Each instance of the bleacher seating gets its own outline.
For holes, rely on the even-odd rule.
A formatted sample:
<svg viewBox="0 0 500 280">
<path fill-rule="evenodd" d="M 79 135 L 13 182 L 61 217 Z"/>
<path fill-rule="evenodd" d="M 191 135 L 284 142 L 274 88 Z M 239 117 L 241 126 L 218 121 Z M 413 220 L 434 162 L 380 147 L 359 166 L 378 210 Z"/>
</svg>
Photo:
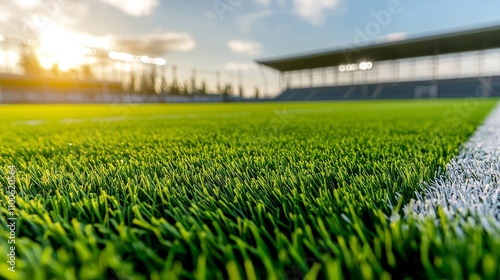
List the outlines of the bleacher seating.
<svg viewBox="0 0 500 280">
<path fill-rule="evenodd" d="M 456 98 L 480 96 L 487 94 L 492 97 L 500 97 L 500 75 L 493 77 L 471 78 L 452 79 L 433 81 L 416 81 L 393 83 L 389 83 L 358 85 L 348 85 L 324 87 L 304 88 L 295 88 L 287 89 L 274 99 L 277 101 L 310 101 L 343 100 L 361 100 L 384 99 L 396 99 L 433 98 Z M 435 85 L 437 91 L 435 95 L 428 89 Z"/>
</svg>

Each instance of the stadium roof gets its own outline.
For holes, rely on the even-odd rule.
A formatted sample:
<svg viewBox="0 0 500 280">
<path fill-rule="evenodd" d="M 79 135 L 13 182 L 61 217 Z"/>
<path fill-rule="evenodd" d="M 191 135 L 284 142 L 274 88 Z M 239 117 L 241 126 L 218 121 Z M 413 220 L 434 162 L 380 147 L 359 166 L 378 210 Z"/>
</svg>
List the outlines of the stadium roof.
<svg viewBox="0 0 500 280">
<path fill-rule="evenodd" d="M 487 49 L 496 48 L 500 47 L 500 25 L 489 27 L 446 34 L 436 35 L 411 39 L 368 45 L 346 49 L 339 49 L 323 52 L 287 57 L 279 59 L 257 60 L 257 63 L 270 67 L 282 72 L 319 68 L 330 67 L 350 63 L 357 63 L 363 61 L 381 61 L 401 59 L 435 55 L 436 54 L 446 54 Z"/>
</svg>

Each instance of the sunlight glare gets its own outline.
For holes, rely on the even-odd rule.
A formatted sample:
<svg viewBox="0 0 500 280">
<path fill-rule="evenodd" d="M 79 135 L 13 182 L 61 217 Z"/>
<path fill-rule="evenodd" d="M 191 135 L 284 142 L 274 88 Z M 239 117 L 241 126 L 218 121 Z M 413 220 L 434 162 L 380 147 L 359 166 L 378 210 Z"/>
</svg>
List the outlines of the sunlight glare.
<svg viewBox="0 0 500 280">
<path fill-rule="evenodd" d="M 27 9 L 33 8 L 39 4 L 39 0 L 18 0 L 17 3 L 18 6 L 22 8 Z"/>
<path fill-rule="evenodd" d="M 52 68 L 56 63 L 61 71 L 67 71 L 73 68 L 78 68 L 86 62 L 86 56 L 92 53 L 91 49 L 85 47 L 79 46 L 73 43 L 77 41 L 74 34 L 62 29 L 52 26 L 46 29 L 41 33 L 40 40 L 41 47 L 40 54 L 40 61 L 43 68 L 48 69 Z"/>
</svg>

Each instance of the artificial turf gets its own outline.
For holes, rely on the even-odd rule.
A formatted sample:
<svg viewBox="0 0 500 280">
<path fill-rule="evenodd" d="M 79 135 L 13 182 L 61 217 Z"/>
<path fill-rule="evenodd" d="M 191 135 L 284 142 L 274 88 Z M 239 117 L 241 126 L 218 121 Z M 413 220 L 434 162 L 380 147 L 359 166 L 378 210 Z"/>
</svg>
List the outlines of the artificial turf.
<svg viewBox="0 0 500 280">
<path fill-rule="evenodd" d="M 7 257 L 12 245 L 8 244 L 7 215 L 8 195 L 6 187 L 1 187 L 0 277 L 16 279 L 270 279 L 409 278 L 498 279 L 500 275 L 500 237 L 473 226 L 458 233 L 453 224 L 426 222 L 398 218 L 404 204 L 408 203 L 420 186 L 436 176 L 470 136 L 498 100 L 441 100 L 437 101 L 393 101 L 326 103 L 272 103 L 181 105 L 12 105 L 0 107 L 0 184 L 7 187 L 8 165 L 16 167 L 16 273 L 10 272 Z"/>
</svg>

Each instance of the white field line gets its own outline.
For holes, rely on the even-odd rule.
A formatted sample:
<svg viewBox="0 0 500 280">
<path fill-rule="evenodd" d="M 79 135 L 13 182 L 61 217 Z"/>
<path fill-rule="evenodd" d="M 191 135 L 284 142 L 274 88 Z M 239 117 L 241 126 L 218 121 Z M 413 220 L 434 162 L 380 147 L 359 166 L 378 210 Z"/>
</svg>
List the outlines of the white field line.
<svg viewBox="0 0 500 280">
<path fill-rule="evenodd" d="M 65 124 L 80 123 L 86 121 L 83 119 L 63 119 L 59 121 L 61 124 Z"/>
<path fill-rule="evenodd" d="M 239 112 L 235 113 L 227 113 L 221 114 L 217 113 L 200 115 L 201 114 L 167 114 L 146 116 L 140 117 L 124 116 L 104 117 L 82 118 L 77 118 L 63 119 L 59 120 L 59 123 L 64 124 L 70 124 L 86 122 L 122 122 L 132 120 L 149 120 L 172 119 L 198 119 L 204 117 L 224 118 L 237 117 L 244 117 L 251 116 L 251 112 Z M 21 121 L 15 121 L 11 123 L 14 125 L 28 125 L 33 126 L 42 125 L 50 122 L 47 120 L 23 120 Z"/>
<path fill-rule="evenodd" d="M 437 208 L 440 204 L 448 220 L 456 223 L 457 227 L 470 226 L 480 225 L 487 231 L 500 230 L 500 105 L 499 103 L 482 125 L 462 148 L 460 154 L 454 158 L 447 164 L 445 172 L 430 182 L 423 185 L 424 190 L 423 194 L 417 193 L 417 198 L 404 207 L 404 214 L 406 218 L 410 215 L 422 221 L 429 218 L 434 219 L 436 223 L 440 221 Z"/>
<path fill-rule="evenodd" d="M 24 125 L 35 126 L 42 125 L 48 123 L 48 121 L 46 120 L 24 120 L 20 121 L 15 121 L 11 123 L 14 125 Z"/>
</svg>

